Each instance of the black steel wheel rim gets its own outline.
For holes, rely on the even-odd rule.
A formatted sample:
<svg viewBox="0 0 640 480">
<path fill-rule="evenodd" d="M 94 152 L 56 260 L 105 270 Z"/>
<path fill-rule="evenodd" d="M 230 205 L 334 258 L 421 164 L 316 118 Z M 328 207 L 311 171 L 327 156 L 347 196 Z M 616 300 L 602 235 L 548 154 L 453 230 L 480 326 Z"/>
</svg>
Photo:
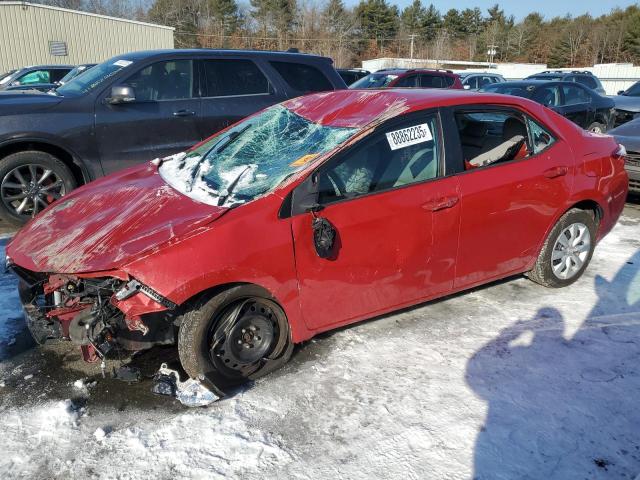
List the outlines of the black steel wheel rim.
<svg viewBox="0 0 640 480">
<path fill-rule="evenodd" d="M 217 368 L 224 371 L 229 370 L 233 373 L 247 375 L 255 371 L 260 367 L 261 361 L 272 353 L 280 333 L 277 315 L 271 302 L 265 299 L 251 298 L 237 301 L 226 307 L 213 324 L 208 340 L 210 359 Z"/>
<path fill-rule="evenodd" d="M 5 207 L 18 216 L 27 217 L 33 217 L 54 201 L 58 199 L 66 193 L 64 183 L 54 170 L 38 164 L 25 164 L 14 168 L 5 175 L 0 184 L 0 197 Z"/>
</svg>

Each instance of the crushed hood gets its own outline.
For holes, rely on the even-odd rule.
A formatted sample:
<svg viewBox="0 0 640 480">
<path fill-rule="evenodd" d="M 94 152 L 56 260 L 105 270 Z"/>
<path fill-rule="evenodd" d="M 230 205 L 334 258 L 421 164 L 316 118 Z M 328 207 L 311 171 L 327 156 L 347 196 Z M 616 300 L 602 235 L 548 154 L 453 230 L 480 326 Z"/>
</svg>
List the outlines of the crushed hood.
<svg viewBox="0 0 640 480">
<path fill-rule="evenodd" d="M 620 95 L 610 97 L 614 102 L 615 108 L 626 111 L 633 112 L 640 112 L 640 97 L 635 97 Z"/>
<path fill-rule="evenodd" d="M 30 222 L 16 235 L 7 248 L 7 256 L 16 264 L 33 271 L 43 272 L 82 273 L 117 269 L 133 260 L 139 259 L 141 254 L 157 248 L 166 243 L 194 233 L 220 216 L 229 209 L 204 204 L 193 200 L 173 189 L 162 180 L 155 165 L 148 164 L 123 171 L 92 183 L 73 192 L 51 206 Z"/>
</svg>

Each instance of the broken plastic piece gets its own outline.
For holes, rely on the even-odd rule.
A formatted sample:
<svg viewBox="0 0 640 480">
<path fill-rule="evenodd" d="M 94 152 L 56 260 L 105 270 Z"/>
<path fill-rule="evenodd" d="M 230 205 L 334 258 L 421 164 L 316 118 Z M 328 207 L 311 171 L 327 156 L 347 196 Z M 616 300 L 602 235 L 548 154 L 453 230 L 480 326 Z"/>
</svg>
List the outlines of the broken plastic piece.
<svg viewBox="0 0 640 480">
<path fill-rule="evenodd" d="M 220 399 L 220 397 L 206 387 L 199 381 L 190 378 L 183 382 L 180 381 L 179 373 L 175 370 L 168 368 L 167 364 L 163 363 L 160 367 L 155 377 L 155 383 L 152 389 L 153 393 L 175 397 L 184 405 L 190 407 L 199 407 L 206 406 Z"/>
</svg>

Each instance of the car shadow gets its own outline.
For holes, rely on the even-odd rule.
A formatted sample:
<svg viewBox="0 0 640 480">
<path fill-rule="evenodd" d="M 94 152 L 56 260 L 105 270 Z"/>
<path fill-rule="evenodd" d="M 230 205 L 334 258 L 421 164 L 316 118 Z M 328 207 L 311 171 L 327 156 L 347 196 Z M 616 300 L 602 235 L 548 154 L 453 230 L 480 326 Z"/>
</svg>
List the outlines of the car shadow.
<svg viewBox="0 0 640 480">
<path fill-rule="evenodd" d="M 635 478 L 640 472 L 640 410 L 637 403 L 640 391 L 640 250 L 627 261 L 610 282 L 599 276 L 594 279 L 598 300 L 576 333 L 570 338 L 565 338 L 565 319 L 557 309 L 548 307 L 540 308 L 533 318 L 516 322 L 482 347 L 467 363 L 466 380 L 474 392 L 486 402 L 488 410 L 484 424 L 477 436 L 474 452 L 474 479 L 603 478 Z"/>
</svg>

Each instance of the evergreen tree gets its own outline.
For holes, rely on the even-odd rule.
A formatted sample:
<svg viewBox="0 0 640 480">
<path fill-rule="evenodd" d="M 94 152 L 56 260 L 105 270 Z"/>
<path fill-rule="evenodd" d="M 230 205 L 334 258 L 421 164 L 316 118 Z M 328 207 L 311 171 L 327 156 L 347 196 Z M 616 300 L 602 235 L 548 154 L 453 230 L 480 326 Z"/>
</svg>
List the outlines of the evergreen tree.
<svg viewBox="0 0 640 480">
<path fill-rule="evenodd" d="M 440 13 L 433 4 L 430 4 L 425 13 L 423 19 L 423 23 L 422 30 L 424 31 L 424 35 L 427 40 L 431 40 L 435 39 L 438 31 L 442 26 L 442 19 Z"/>
<path fill-rule="evenodd" d="M 397 34 L 399 23 L 399 18 L 397 6 L 390 6 L 386 0 L 361 0 L 355 10 L 356 17 L 359 21 L 363 37 L 375 39 L 379 47 L 383 45 L 385 41 L 393 38 Z"/>
<path fill-rule="evenodd" d="M 624 53 L 628 56 L 629 59 L 635 62 L 640 62 L 640 12 L 635 12 L 627 18 L 626 31 L 624 35 L 623 48 Z"/>
<path fill-rule="evenodd" d="M 408 6 L 402 11 L 401 20 L 404 28 L 408 34 L 418 34 L 423 35 L 424 19 L 427 10 L 422 6 L 421 0 L 414 0 L 412 4 Z"/>
<path fill-rule="evenodd" d="M 447 30 L 448 34 L 455 38 L 461 38 L 465 36 L 465 32 L 462 17 L 457 9 L 453 8 L 446 12 L 443 18 L 443 27 Z"/>
<path fill-rule="evenodd" d="M 238 5 L 235 0 L 206 0 L 207 12 L 208 13 L 210 22 L 216 27 L 226 34 L 229 34 L 235 31 L 238 25 L 239 19 Z"/>
</svg>

